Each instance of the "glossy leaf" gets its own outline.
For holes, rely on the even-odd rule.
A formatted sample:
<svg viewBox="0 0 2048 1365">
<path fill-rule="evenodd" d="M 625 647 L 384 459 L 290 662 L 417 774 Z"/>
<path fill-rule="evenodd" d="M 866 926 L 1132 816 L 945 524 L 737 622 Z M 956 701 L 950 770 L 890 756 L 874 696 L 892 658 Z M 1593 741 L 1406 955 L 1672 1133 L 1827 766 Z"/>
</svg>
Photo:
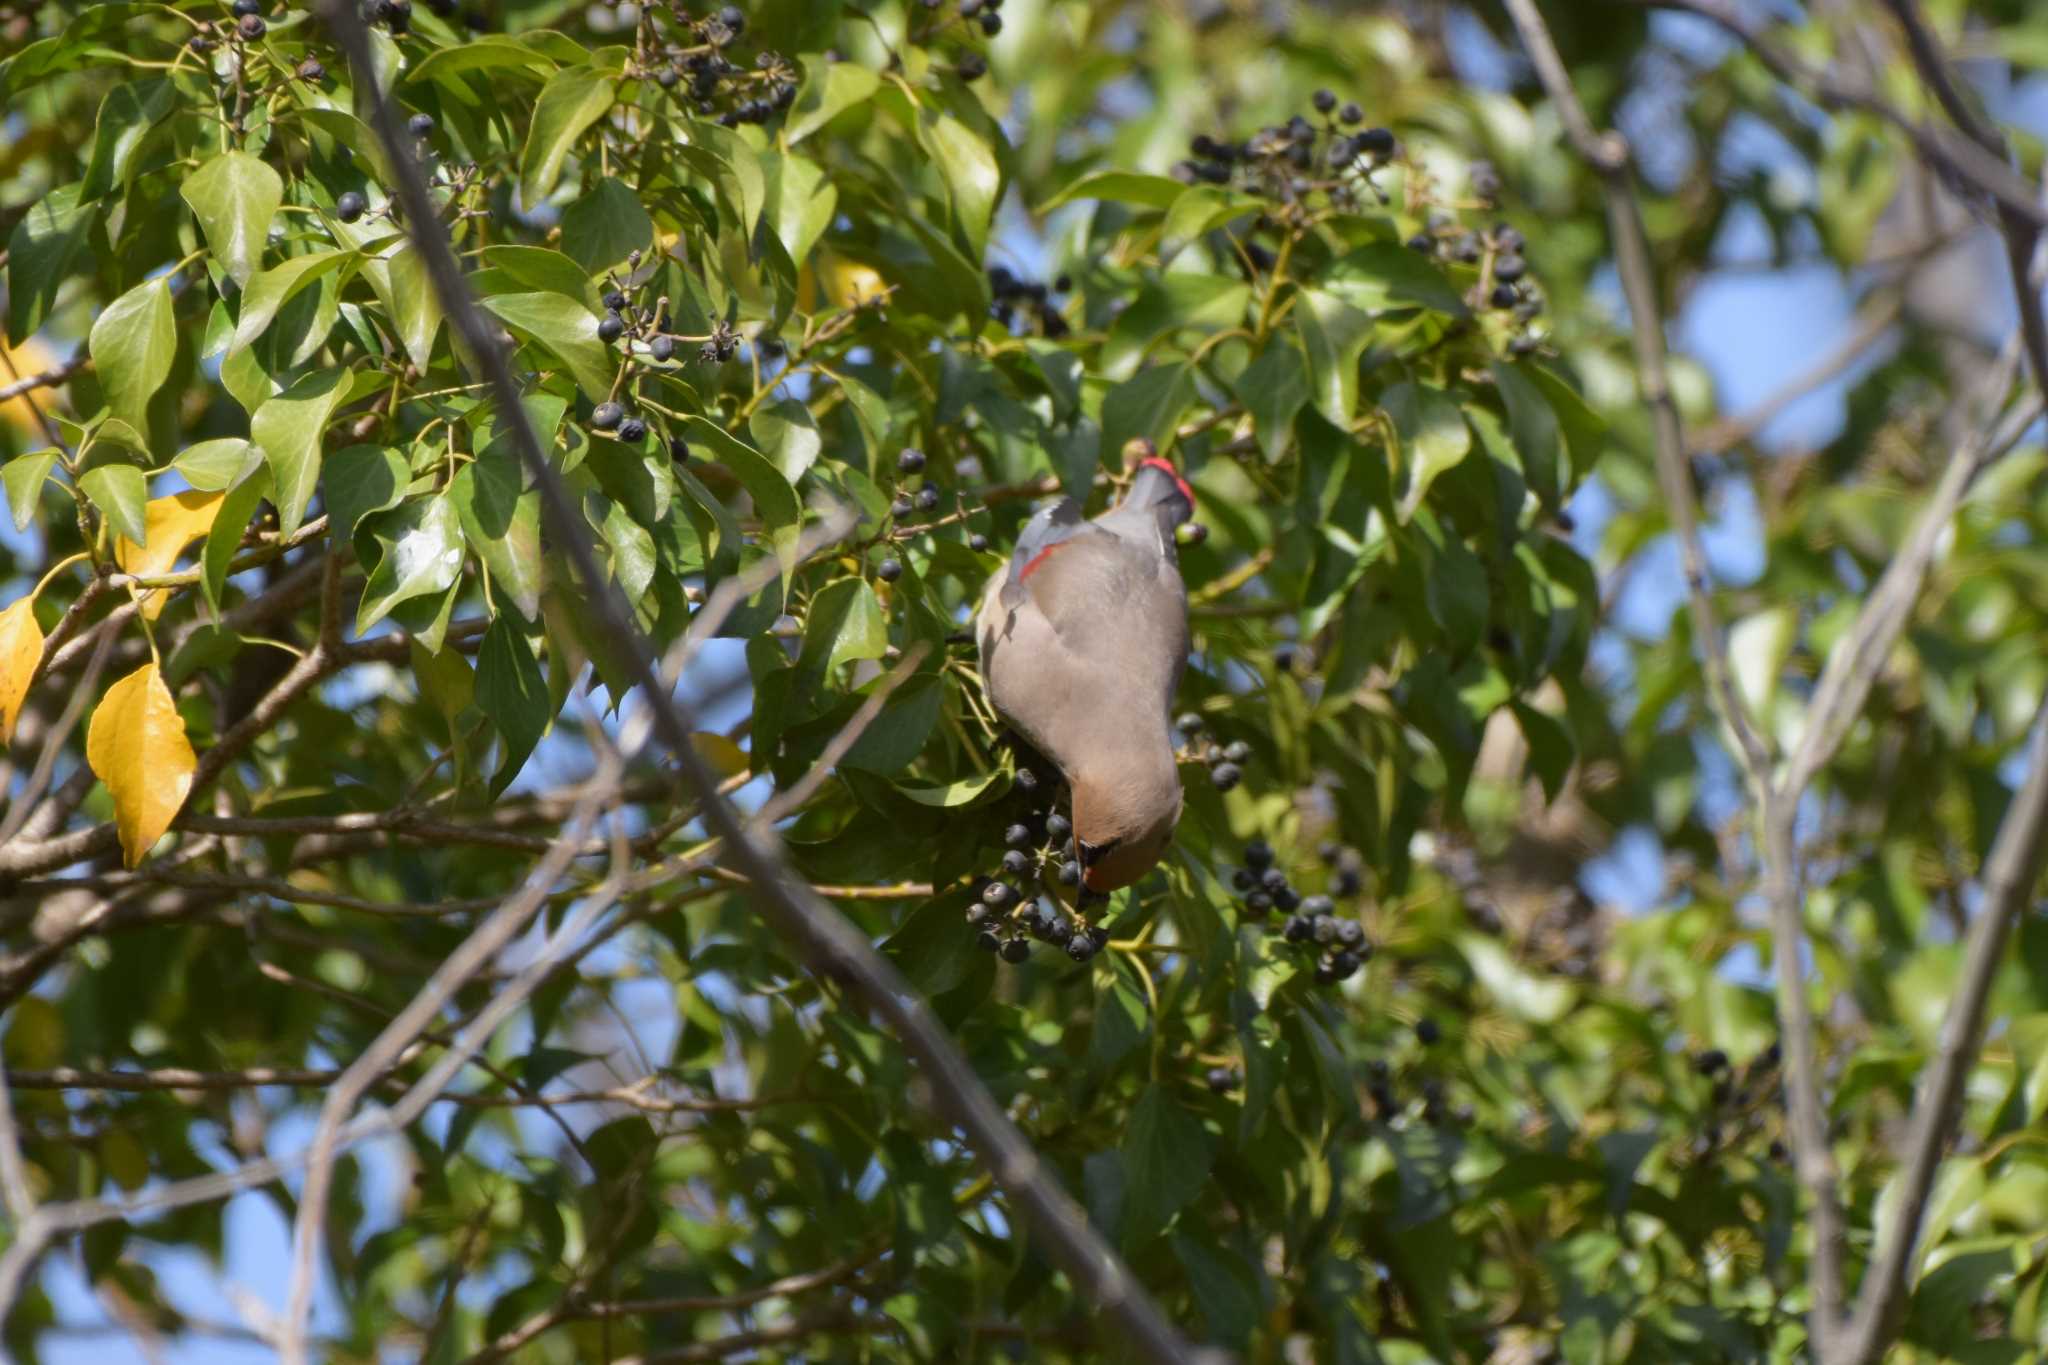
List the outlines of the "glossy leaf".
<svg viewBox="0 0 2048 1365">
<path fill-rule="evenodd" d="M 520 161 L 518 187 L 521 202 L 530 207 L 544 202 L 554 190 L 570 152 L 578 137 L 609 110 L 615 97 L 615 83 L 611 75 L 588 66 L 562 68 L 550 78 L 539 96 Z"/>
<path fill-rule="evenodd" d="M 459 516 L 452 500 L 439 495 L 406 502 L 395 509 L 366 516 L 358 525 L 355 538 L 365 563 L 370 565 L 354 628 L 359 636 L 404 602 L 445 593 L 457 580 L 463 561 L 463 544 Z"/>
<path fill-rule="evenodd" d="M 286 391 L 269 399 L 256 411 L 251 421 L 252 440 L 263 449 L 272 471 L 281 532 L 288 536 L 298 531 L 319 480 L 323 433 L 336 408 L 348 398 L 349 372 L 330 367 L 303 376 Z"/>
<path fill-rule="evenodd" d="M 144 542 L 147 535 L 145 504 L 147 500 L 147 479 L 141 470 L 126 464 L 106 464 L 87 471 L 80 477 L 79 486 L 116 532 L 134 541 Z"/>
<path fill-rule="evenodd" d="M 108 305 L 93 322 L 89 343 L 95 369 L 115 415 L 141 431 L 148 428 L 147 406 L 151 398 L 170 375 L 177 347 L 174 309 L 167 279 L 160 277 L 144 282 Z"/>
<path fill-rule="evenodd" d="M 112 798 L 125 866 L 136 867 L 168 829 L 191 789 L 198 762 L 183 721 L 155 662 L 145 664 L 110 686 L 91 715 L 85 749 L 91 769 L 107 787 Z"/>
<path fill-rule="evenodd" d="M 234 149 L 209 160 L 180 184 L 179 193 L 197 217 L 213 254 L 230 277 L 245 287 L 259 266 L 270 227 L 283 198 L 283 182 L 279 174 L 261 159 Z"/>
</svg>

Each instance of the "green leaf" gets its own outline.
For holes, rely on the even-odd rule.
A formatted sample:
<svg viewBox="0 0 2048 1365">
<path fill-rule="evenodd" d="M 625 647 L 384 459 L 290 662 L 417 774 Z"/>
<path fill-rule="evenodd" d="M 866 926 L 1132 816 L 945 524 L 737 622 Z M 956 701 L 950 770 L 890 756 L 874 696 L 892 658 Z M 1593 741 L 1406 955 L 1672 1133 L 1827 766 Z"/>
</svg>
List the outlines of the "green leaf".
<svg viewBox="0 0 2048 1365">
<path fill-rule="evenodd" d="M 749 431 L 763 453 L 770 458 L 786 479 L 794 485 L 817 459 L 822 448 L 822 439 L 808 408 L 796 400 L 786 399 L 757 410 L 749 421 Z"/>
<path fill-rule="evenodd" d="M 1516 365 L 1503 362 L 1494 364 L 1490 369 L 1508 414 L 1510 436 L 1520 460 L 1527 483 L 1547 507 L 1557 507 L 1560 494 L 1560 459 L 1562 444 L 1557 416 L 1544 394 Z"/>
<path fill-rule="evenodd" d="M 1123 203 L 1164 210 L 1172 206 L 1188 187 L 1169 177 L 1122 171 L 1108 170 L 1087 174 L 1054 195 L 1038 207 L 1038 213 L 1043 214 L 1075 200 L 1096 200 Z"/>
<path fill-rule="evenodd" d="M 813 58 L 803 63 L 808 74 L 789 112 L 783 128 L 783 140 L 791 147 L 820 129 L 845 110 L 870 99 L 880 86 L 880 77 L 870 68 L 855 62 L 831 62 Z"/>
<path fill-rule="evenodd" d="M 1159 1083 L 1148 1085 L 1131 1111 L 1120 1150 L 1128 1182 L 1125 1198 L 1125 1245 L 1136 1248 L 1164 1230 L 1173 1217 L 1202 1191 L 1215 1157 L 1217 1142 L 1198 1117 L 1175 1101 Z"/>
<path fill-rule="evenodd" d="M 587 194 L 568 207 L 561 219 L 561 243 L 563 251 L 591 277 L 625 263 L 633 250 L 648 250 L 653 244 L 654 224 L 634 192 L 617 178 L 605 177 Z"/>
<path fill-rule="evenodd" d="M 245 349 L 255 344 L 268 329 L 282 307 L 302 289 L 349 260 L 354 253 L 333 248 L 291 258 L 254 276 L 243 293 L 231 350 Z"/>
<path fill-rule="evenodd" d="M 517 458 L 483 456 L 463 466 L 449 486 L 449 495 L 458 511 L 465 536 L 491 574 L 493 587 L 509 596 L 528 620 L 538 620 L 542 576 L 539 492 L 522 492 L 522 474 Z"/>
<path fill-rule="evenodd" d="M 462 565 L 462 538 L 458 514 L 450 499 L 436 496 L 416 499 L 394 509 L 370 515 L 359 524 L 356 536 L 362 561 L 371 565 L 357 613 L 356 632 L 360 636 L 397 606 L 412 599 L 444 593 L 455 584 Z M 366 534 L 372 543 L 367 553 L 361 542 Z"/>
<path fill-rule="evenodd" d="M 229 437 L 200 442 L 185 449 L 172 461 L 172 466 L 193 488 L 205 491 L 224 491 L 237 485 L 251 469 L 263 463 L 263 454 L 248 439 Z"/>
<path fill-rule="evenodd" d="M 1254 421 L 1254 433 L 1268 462 L 1276 460 L 1292 439 L 1294 418 L 1311 394 L 1303 355 L 1283 336 L 1272 339 L 1264 350 L 1238 377 L 1233 388 Z"/>
<path fill-rule="evenodd" d="M 1002 188 L 1002 173 L 994 151 L 982 135 L 951 116 L 926 109 L 919 117 L 918 134 L 948 189 L 961 231 L 977 259 L 985 248 L 988 231 Z"/>
<path fill-rule="evenodd" d="M 807 616 L 805 635 L 797 667 L 808 673 L 823 674 L 848 661 L 881 659 L 888 642 L 880 605 L 872 587 L 861 578 L 845 577 L 830 582 L 813 597 Z"/>
<path fill-rule="evenodd" d="M 414 365 L 423 372 L 429 368 L 435 341 L 443 320 L 443 312 L 438 294 L 433 286 L 422 255 L 409 241 L 386 261 L 390 288 L 391 322 Z"/>
<path fill-rule="evenodd" d="M 105 464 L 87 471 L 79 478 L 79 486 L 94 505 L 102 511 L 114 529 L 139 546 L 146 542 L 146 521 L 147 481 L 143 472 L 131 464 Z"/>
<path fill-rule="evenodd" d="M 604 115 L 615 100 L 616 82 L 610 74 L 589 66 L 563 68 L 552 76 L 543 89 L 536 105 L 521 158 L 518 188 L 521 202 L 529 211 L 547 200 L 559 180 L 565 160 L 578 138 Z"/>
<path fill-rule="evenodd" d="M 805 261 L 819 238 L 831 224 L 838 202 L 837 189 L 820 166 L 804 158 L 792 155 L 770 156 L 763 157 L 766 203 L 764 209 L 765 218 L 793 262 Z"/>
<path fill-rule="evenodd" d="M 1124 444 L 1133 438 L 1145 437 L 1163 451 L 1169 447 L 1183 412 L 1195 401 L 1196 393 L 1190 366 L 1183 363 L 1146 368 L 1113 390 L 1102 401 L 1101 459 L 1120 469 Z"/>
<path fill-rule="evenodd" d="M 546 731 L 554 711 L 543 673 L 523 632 L 502 615 L 488 627 L 478 652 L 475 692 L 476 704 L 504 738 L 504 753 L 490 786 L 493 797 L 511 781 Z"/>
<path fill-rule="evenodd" d="M 801 505 L 794 488 L 773 462 L 708 419 L 693 415 L 688 417 L 684 433 L 692 445 L 703 449 L 737 479 L 752 498 L 756 512 L 767 529 L 782 567 L 785 586 L 795 567 L 797 543 L 801 533 Z"/>
<path fill-rule="evenodd" d="M 237 149 L 212 158 L 182 182 L 179 193 L 197 217 L 212 253 L 238 285 L 246 286 L 259 265 L 272 221 L 283 200 L 283 180 L 265 161 Z"/>
<path fill-rule="evenodd" d="M 1577 755 L 1570 731 L 1557 719 L 1518 700 L 1512 703 L 1512 708 L 1530 752 L 1529 763 L 1534 768 L 1548 800 L 1555 801 Z"/>
<path fill-rule="evenodd" d="M 479 102 L 470 83 L 460 78 L 467 72 L 490 70 L 493 82 L 507 75 L 538 80 L 553 72 L 557 64 L 547 56 L 515 38 L 499 35 L 472 36 L 459 43 L 432 51 L 411 68 L 405 77 L 408 84 L 435 82 L 450 95 L 468 105 Z"/>
<path fill-rule="evenodd" d="M 227 492 L 209 529 L 201 558 L 201 590 L 210 608 L 218 616 L 225 583 L 231 563 L 246 530 L 261 503 L 268 493 L 272 482 L 267 472 L 258 467 Z"/>
<path fill-rule="evenodd" d="M 56 448 L 51 447 L 18 456 L 0 467 L 0 483 L 4 488 L 16 531 L 23 531 L 34 520 L 43 487 L 60 454 Z"/>
<path fill-rule="evenodd" d="M 251 419 L 251 438 L 263 449 L 275 478 L 275 497 L 281 532 L 288 536 L 298 531 L 319 479 L 322 435 L 335 409 L 346 400 L 351 389 L 349 371 L 337 366 L 306 374 L 283 393 L 270 398 L 259 407 Z"/>
<path fill-rule="evenodd" d="M 352 543 L 357 528 L 365 516 L 395 507 L 404 495 L 411 476 L 402 453 L 392 448 L 358 443 L 338 450 L 325 459 L 322 474 L 322 490 L 329 520 L 329 534 L 337 545 Z"/>
<path fill-rule="evenodd" d="M 1326 268 L 1316 282 L 1321 289 L 1357 309 L 1373 314 L 1411 308 L 1427 308 L 1456 317 L 1466 316 L 1468 311 L 1458 290 L 1438 268 L 1413 251 L 1394 243 L 1375 243 L 1348 254 Z"/>
<path fill-rule="evenodd" d="M 153 78 L 116 84 L 103 99 L 94 127 L 94 146 L 79 192 L 84 199 L 97 199 L 119 186 L 124 186 L 135 171 L 135 159 L 152 130 L 173 110 L 174 92 L 169 80 Z"/>
<path fill-rule="evenodd" d="M 62 285 L 70 277 L 98 219 L 99 205 L 83 196 L 81 185 L 74 184 L 52 189 L 31 205 L 9 236 L 7 336 L 17 346 L 42 325 Z"/>
<path fill-rule="evenodd" d="M 1474 933 L 1460 936 L 1458 945 L 1479 981 L 1503 1008 L 1531 1024 L 1546 1025 L 1557 1023 L 1572 1008 L 1578 994 L 1570 982 L 1554 976 L 1539 975 L 1526 971 L 1496 939 Z"/>
<path fill-rule="evenodd" d="M 1311 379 L 1310 397 L 1319 413 L 1341 430 L 1349 431 L 1356 408 L 1359 360 L 1373 333 L 1373 320 L 1336 294 L 1305 288 L 1300 294 L 1293 315 L 1308 363 Z"/>
<path fill-rule="evenodd" d="M 560 359 L 578 385 L 593 401 L 602 401 L 611 389 L 614 361 L 610 349 L 597 338 L 598 318 L 578 301 L 559 293 L 534 292 L 496 295 L 481 299 L 482 304 L 509 326 Z"/>
<path fill-rule="evenodd" d="M 1385 391 L 1380 404 L 1392 420 L 1400 440 L 1409 483 L 1398 508 L 1399 520 L 1408 521 L 1438 475 L 1460 463 L 1472 449 L 1472 436 L 1455 401 L 1444 390 L 1425 383 L 1404 381 Z"/>
<path fill-rule="evenodd" d="M 114 415 L 145 431 L 148 427 L 147 407 L 150 399 L 168 377 L 174 362 L 177 344 L 173 303 L 167 278 L 161 276 L 141 284 L 112 302 L 95 320 L 89 336 L 89 347 L 98 377 Z"/>
</svg>

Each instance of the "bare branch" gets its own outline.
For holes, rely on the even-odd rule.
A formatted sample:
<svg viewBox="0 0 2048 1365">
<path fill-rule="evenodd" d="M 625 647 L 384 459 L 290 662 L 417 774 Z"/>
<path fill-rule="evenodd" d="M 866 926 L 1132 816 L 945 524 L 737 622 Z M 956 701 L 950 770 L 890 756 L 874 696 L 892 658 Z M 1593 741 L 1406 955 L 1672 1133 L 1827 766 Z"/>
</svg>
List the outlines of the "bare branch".
<svg viewBox="0 0 2048 1365">
<path fill-rule="evenodd" d="M 773 832 L 755 830 L 716 790 L 717 780 L 691 742 L 692 721 L 664 683 L 637 624 L 598 565 L 584 526 L 536 437 L 494 328 L 485 323 L 437 217 L 411 146 L 376 79 L 366 33 L 350 0 L 322 0 L 319 10 L 345 50 L 371 102 L 371 121 L 396 171 L 396 187 L 409 230 L 451 326 L 486 373 L 494 397 L 541 495 L 544 523 L 553 544 L 568 558 L 600 633 L 617 643 L 634 680 L 642 687 L 649 720 L 688 786 L 704 801 L 706 826 L 720 838 L 736 867 L 757 885 L 756 903 L 765 920 L 820 972 L 846 984 L 895 1032 L 926 1074 L 939 1104 L 1015 1202 L 1016 1211 L 1052 1260 L 1098 1303 L 1143 1359 L 1163 1365 L 1208 1358 L 1192 1350 L 1037 1157 L 924 1002 L 854 926 L 787 876 Z"/>
<path fill-rule="evenodd" d="M 1907 1295 L 1907 1274 L 1934 1180 L 1960 1119 L 1964 1084 L 1980 1053 L 1986 1008 L 2014 923 L 2032 897 L 2048 858 L 2048 700 L 2044 700 L 2027 753 L 2028 775 L 2003 816 L 1983 874 L 1983 896 L 1966 941 L 1961 976 L 1940 1029 L 1935 1059 L 1923 1078 L 1906 1145 L 1908 1154 L 1899 1184 L 1895 1216 L 1886 1224 L 1852 1318 L 1829 1365 L 1867 1365 L 1880 1359 L 1898 1330 Z"/>
</svg>

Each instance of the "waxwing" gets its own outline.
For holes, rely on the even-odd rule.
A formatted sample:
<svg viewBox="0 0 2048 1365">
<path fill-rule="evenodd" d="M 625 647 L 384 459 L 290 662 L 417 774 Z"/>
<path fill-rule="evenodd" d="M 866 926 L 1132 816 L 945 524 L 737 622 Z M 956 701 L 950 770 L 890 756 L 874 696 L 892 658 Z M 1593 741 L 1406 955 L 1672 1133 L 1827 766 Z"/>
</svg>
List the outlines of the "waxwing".
<svg viewBox="0 0 2048 1365">
<path fill-rule="evenodd" d="M 1194 513 L 1191 491 L 1172 466 L 1146 444 L 1129 491 L 1115 507 L 1092 521 L 1082 518 L 1080 504 L 1067 497 L 1037 512 L 1021 533 L 1009 565 L 990 580 L 979 609 L 979 648 L 986 691 L 998 714 L 1059 767 L 1072 791 L 1072 819 L 1085 888 L 1101 893 L 1132 884 L 1157 864 L 1171 838 L 1183 801 L 1171 731 L 1172 701 L 1190 650 L 1187 601 L 1176 558 L 1174 529 Z"/>
</svg>

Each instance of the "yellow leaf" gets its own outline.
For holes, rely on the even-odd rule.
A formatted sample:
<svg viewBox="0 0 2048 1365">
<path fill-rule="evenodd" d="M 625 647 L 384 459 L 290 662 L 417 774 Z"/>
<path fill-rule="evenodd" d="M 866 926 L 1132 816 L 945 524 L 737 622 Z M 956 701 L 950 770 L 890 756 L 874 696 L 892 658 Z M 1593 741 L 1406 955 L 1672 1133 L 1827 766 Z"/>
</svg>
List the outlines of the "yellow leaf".
<svg viewBox="0 0 2048 1365">
<path fill-rule="evenodd" d="M 190 791 L 197 762 L 182 719 L 155 663 L 146 664 L 110 687 L 92 717 L 88 730 L 86 752 L 92 771 L 105 782 L 113 798 L 125 866 L 135 867 L 170 825 Z"/>
<path fill-rule="evenodd" d="M 8 349 L 4 341 L 0 341 L 0 352 L 5 352 L 12 367 L 0 366 L 0 383 L 12 380 L 16 371 L 24 378 L 42 373 L 55 367 L 58 362 L 52 352 L 34 338 L 26 338 L 19 347 Z M 47 392 L 38 391 L 24 394 L 0 403 L 0 423 L 11 424 L 25 436 L 34 437 L 41 434 L 41 427 L 31 402 L 37 400 L 47 401 Z"/>
<path fill-rule="evenodd" d="M 169 572 L 186 546 L 208 534 L 226 496 L 224 491 L 207 492 L 189 490 L 150 500 L 145 506 L 145 544 L 139 545 L 122 535 L 116 539 L 115 560 L 124 571 L 138 575 L 157 575 Z M 142 593 L 141 609 L 146 619 L 154 620 L 167 600 L 168 590 L 158 589 Z"/>
<path fill-rule="evenodd" d="M 872 268 L 836 255 L 821 252 L 822 284 L 830 301 L 840 308 L 850 308 L 885 295 L 887 287 L 881 276 Z"/>
<path fill-rule="evenodd" d="M 0 747 L 11 741 L 15 724 L 43 650 L 45 637 L 34 615 L 34 599 L 32 595 L 18 601 L 0 613 Z"/>
</svg>

